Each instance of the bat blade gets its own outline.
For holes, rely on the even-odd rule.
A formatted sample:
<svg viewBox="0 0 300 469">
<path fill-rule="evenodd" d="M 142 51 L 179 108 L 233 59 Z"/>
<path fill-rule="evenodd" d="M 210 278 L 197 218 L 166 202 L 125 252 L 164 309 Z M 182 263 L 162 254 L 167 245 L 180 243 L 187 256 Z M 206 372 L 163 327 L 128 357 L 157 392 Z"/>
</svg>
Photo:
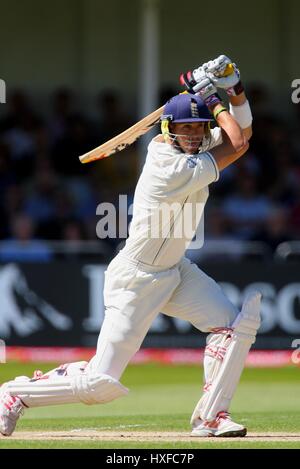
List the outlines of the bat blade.
<svg viewBox="0 0 300 469">
<path fill-rule="evenodd" d="M 83 164 L 108 157 L 126 148 L 133 143 L 140 137 L 146 133 L 158 122 L 163 111 L 164 106 L 162 106 L 126 130 L 98 147 L 83 155 L 79 157 L 80 160 Z"/>
</svg>

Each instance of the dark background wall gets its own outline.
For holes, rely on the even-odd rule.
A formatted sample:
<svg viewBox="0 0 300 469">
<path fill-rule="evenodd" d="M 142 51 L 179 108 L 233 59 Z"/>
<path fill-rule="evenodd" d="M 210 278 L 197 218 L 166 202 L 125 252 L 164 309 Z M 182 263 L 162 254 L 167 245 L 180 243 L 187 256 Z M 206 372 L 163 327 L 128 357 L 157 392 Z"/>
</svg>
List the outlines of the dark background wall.
<svg viewBox="0 0 300 469">
<path fill-rule="evenodd" d="M 0 45 L 2 78 L 6 80 L 8 88 L 21 87 L 30 92 L 35 100 L 40 100 L 43 106 L 47 106 L 46 94 L 56 87 L 63 85 L 71 87 L 81 94 L 83 107 L 87 108 L 92 105 L 92 98 L 100 89 L 110 86 L 124 92 L 128 103 L 137 104 L 138 95 L 142 32 L 142 13 L 147 0 L 112 0 L 108 2 L 101 0 L 57 0 L 49 1 L 27 0 L 21 3 L 17 0 L 0 0 L 1 16 Z M 178 0 L 151 0 L 158 5 L 159 17 L 159 69 L 160 84 L 177 84 L 178 74 L 224 52 L 233 57 L 239 64 L 246 82 L 258 81 L 267 85 L 276 95 L 274 106 L 285 112 L 292 112 L 289 102 L 291 80 L 300 76 L 299 65 L 299 41 L 298 20 L 300 13 L 300 4 L 295 0 L 273 0 L 253 1 L 248 4 L 234 0 L 225 3 L 219 0 L 212 2 L 194 1 L 184 4 Z"/>
</svg>

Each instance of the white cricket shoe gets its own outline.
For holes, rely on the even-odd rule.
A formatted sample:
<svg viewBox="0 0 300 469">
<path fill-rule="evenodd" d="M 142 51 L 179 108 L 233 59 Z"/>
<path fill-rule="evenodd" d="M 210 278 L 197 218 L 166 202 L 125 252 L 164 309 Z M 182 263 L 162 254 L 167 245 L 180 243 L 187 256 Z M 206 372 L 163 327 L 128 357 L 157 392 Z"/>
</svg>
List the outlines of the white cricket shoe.
<svg viewBox="0 0 300 469">
<path fill-rule="evenodd" d="M 224 412 L 219 412 L 215 420 L 211 422 L 203 422 L 199 418 L 192 430 L 191 436 L 196 437 L 244 437 L 247 433 L 247 429 L 242 425 L 233 422 L 228 412 L 222 411 Z"/>
<path fill-rule="evenodd" d="M 16 424 L 20 416 L 23 415 L 25 405 L 24 407 L 20 398 L 16 396 L 12 396 L 7 392 L 3 389 L 0 388 L 0 433 L 4 436 L 10 436 L 13 432 L 15 430 Z"/>
</svg>

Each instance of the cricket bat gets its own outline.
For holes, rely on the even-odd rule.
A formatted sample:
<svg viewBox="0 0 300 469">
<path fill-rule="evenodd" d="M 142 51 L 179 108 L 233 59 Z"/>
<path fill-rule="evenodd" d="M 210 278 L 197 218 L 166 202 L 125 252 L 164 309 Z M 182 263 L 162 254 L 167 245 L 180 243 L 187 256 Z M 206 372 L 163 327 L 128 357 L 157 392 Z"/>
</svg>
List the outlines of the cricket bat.
<svg viewBox="0 0 300 469">
<path fill-rule="evenodd" d="M 155 124 L 159 122 L 164 106 L 162 106 L 123 132 L 101 145 L 87 153 L 79 157 L 81 163 L 89 163 L 89 162 L 105 158 L 120 151 L 125 149 L 133 143 L 140 137 L 149 131 Z"/>
<path fill-rule="evenodd" d="M 123 132 L 104 143 L 94 149 L 79 157 L 80 160 L 83 164 L 102 159 L 114 154 L 125 149 L 133 143 L 140 137 L 146 133 L 157 123 L 158 123 L 163 112 L 164 106 L 162 106 Z M 223 74 L 223 76 L 229 75 L 232 71 L 232 65 L 228 64 Z"/>
</svg>

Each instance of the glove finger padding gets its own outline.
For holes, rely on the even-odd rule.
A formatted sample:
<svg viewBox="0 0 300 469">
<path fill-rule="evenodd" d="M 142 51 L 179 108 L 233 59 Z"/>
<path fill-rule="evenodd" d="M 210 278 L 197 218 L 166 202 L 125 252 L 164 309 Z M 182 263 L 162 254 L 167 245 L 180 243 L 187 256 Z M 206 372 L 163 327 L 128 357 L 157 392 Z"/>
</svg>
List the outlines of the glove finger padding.
<svg viewBox="0 0 300 469">
<path fill-rule="evenodd" d="M 237 85 L 240 81 L 240 72 L 238 68 L 237 68 L 235 64 L 232 64 L 232 73 L 226 76 L 217 76 L 216 74 L 209 71 L 206 72 L 207 77 L 212 81 L 217 88 L 226 89 L 232 88 Z M 225 69 L 228 66 L 226 65 Z"/>
<path fill-rule="evenodd" d="M 219 76 L 219 77 L 223 76 L 224 73 L 228 65 L 232 64 L 232 62 L 230 58 L 224 55 L 220 55 L 219 57 L 213 60 L 208 62 L 205 69 L 206 71 L 212 73 L 215 77 Z"/>
<path fill-rule="evenodd" d="M 238 95 L 243 89 L 240 80 L 240 74 L 239 70 L 235 64 L 233 64 L 230 58 L 224 55 L 221 55 L 215 59 L 203 64 L 192 72 L 190 72 L 181 75 L 180 80 L 182 85 L 186 86 L 189 92 L 199 94 L 205 100 L 217 92 L 217 88 L 223 89 L 230 95 Z"/>
</svg>

